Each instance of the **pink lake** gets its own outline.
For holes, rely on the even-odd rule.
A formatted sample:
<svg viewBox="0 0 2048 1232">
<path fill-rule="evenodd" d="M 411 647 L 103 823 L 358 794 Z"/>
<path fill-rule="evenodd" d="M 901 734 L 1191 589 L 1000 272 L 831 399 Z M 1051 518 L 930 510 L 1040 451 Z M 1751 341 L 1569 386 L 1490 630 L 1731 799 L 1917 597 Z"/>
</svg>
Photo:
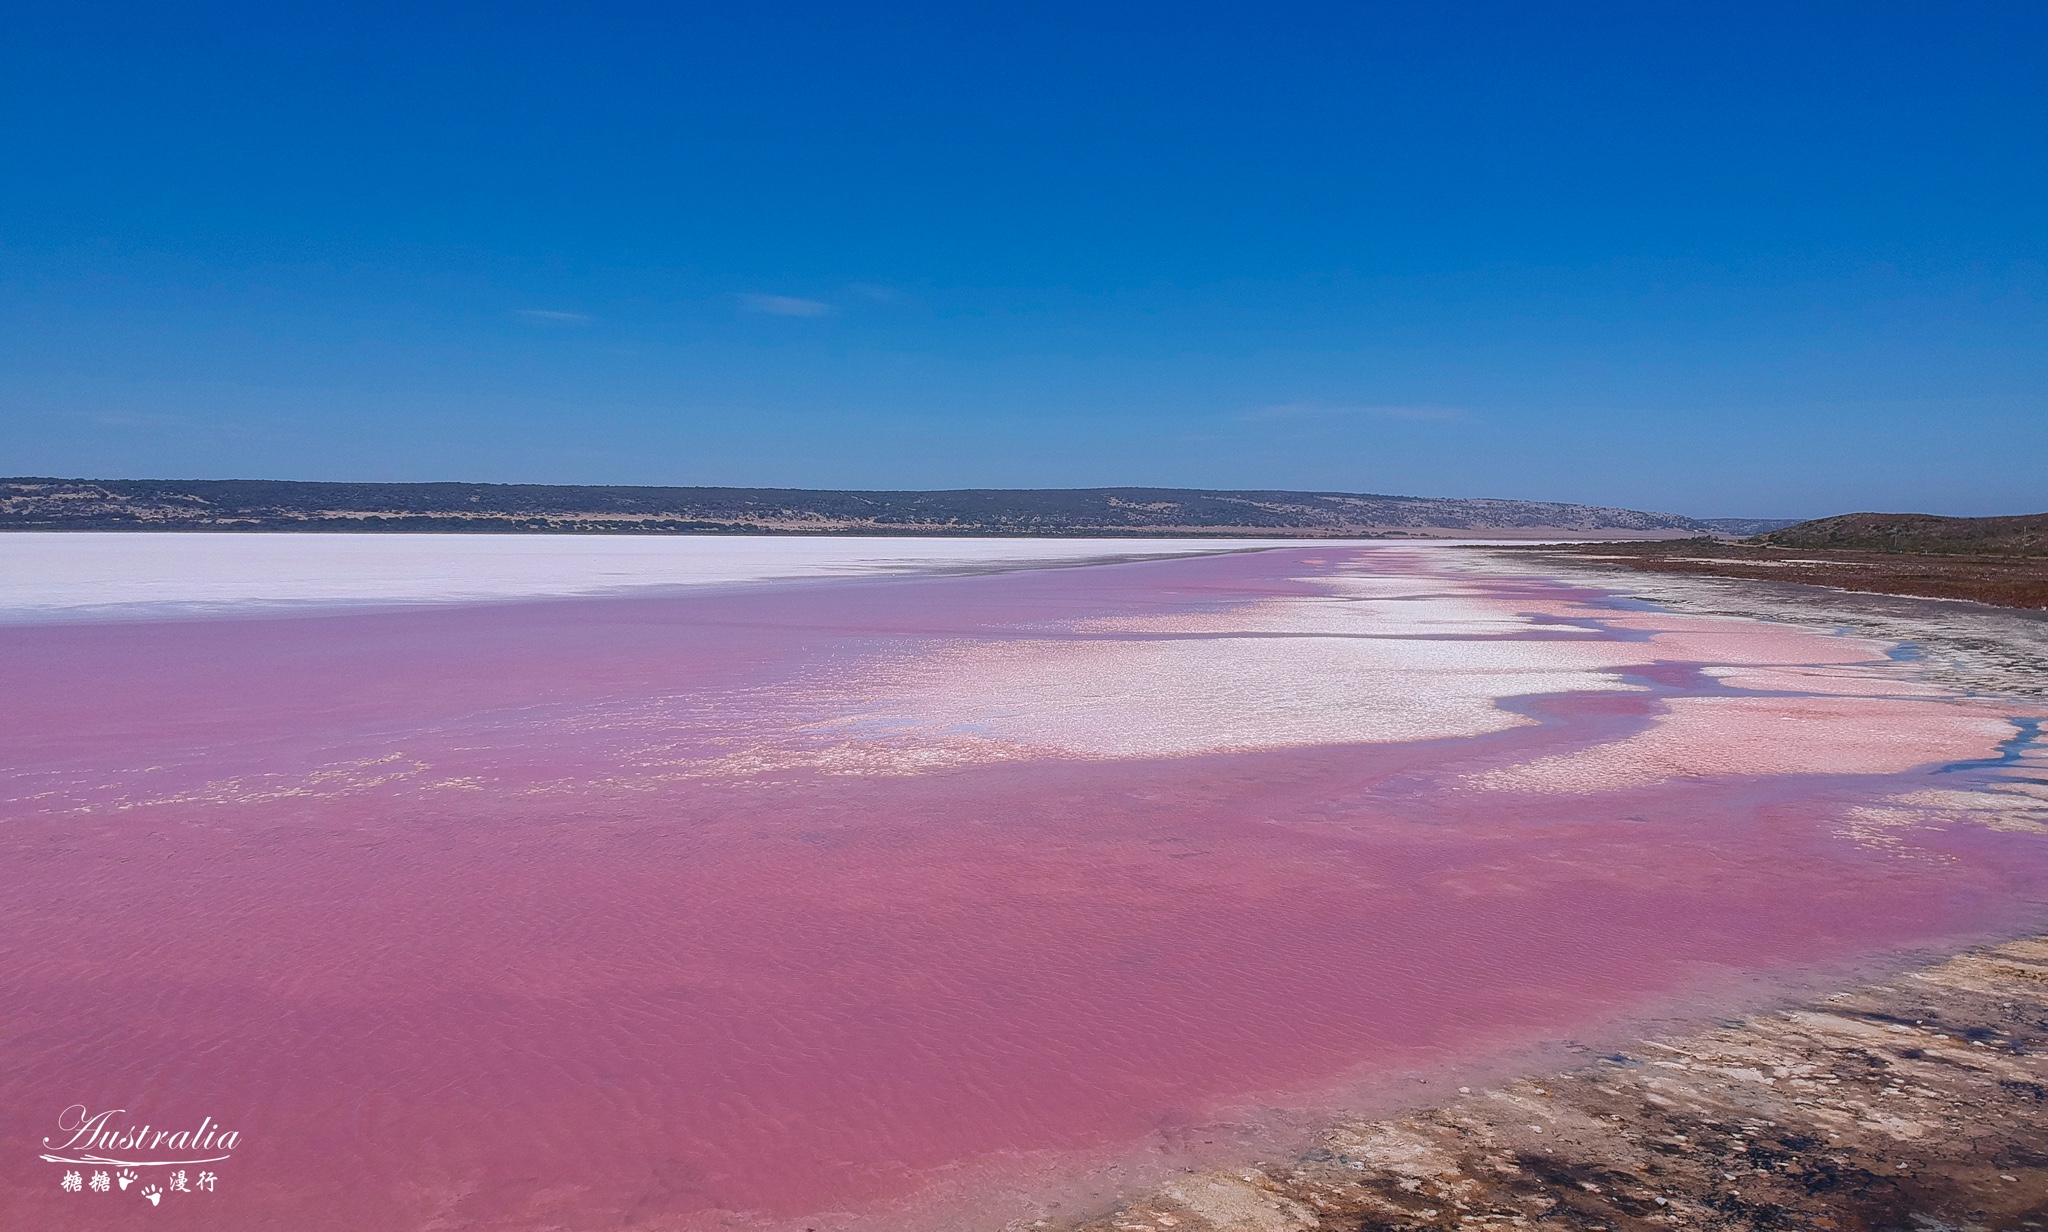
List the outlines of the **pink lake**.
<svg viewBox="0 0 2048 1232">
<path fill-rule="evenodd" d="M 1169 1167 L 1283 1139 L 1291 1123 L 1563 1038 L 1596 1040 L 1645 1015 L 1764 997 L 1811 974 L 2040 925 L 2048 854 L 2036 799 L 2013 792 L 2038 707 L 1949 694 L 1883 644 L 1780 625 L 1672 614 L 1428 548 L 1304 546 L 1228 555 L 983 574 L 773 582 L 669 594 L 0 626 L 7 894 L 1 903 L 0 1226 L 30 1228 L 457 1229 L 998 1227 Z M 130 1188 L 65 1190 L 62 1175 L 121 1169 L 41 1159 L 74 1106 L 157 1127 L 229 1126 L 240 1136 L 208 1192 L 165 1191 L 170 1169 L 140 1167 Z"/>
</svg>

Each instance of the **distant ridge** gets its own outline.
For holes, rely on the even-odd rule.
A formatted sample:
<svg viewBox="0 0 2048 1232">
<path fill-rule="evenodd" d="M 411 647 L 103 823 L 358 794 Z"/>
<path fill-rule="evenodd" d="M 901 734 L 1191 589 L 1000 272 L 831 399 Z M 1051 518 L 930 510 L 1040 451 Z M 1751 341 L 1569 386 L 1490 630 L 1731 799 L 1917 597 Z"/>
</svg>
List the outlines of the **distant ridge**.
<svg viewBox="0 0 2048 1232">
<path fill-rule="evenodd" d="M 1805 522 L 1763 534 L 1759 541 L 1773 546 L 1804 549 L 1851 549 L 1879 552 L 2032 556 L 2048 556 L 2048 514 L 1966 518 L 1921 514 L 1854 513 Z"/>
<path fill-rule="evenodd" d="M 2048 609 L 2048 514 L 1959 519 L 1934 515 L 1856 513 L 1800 523 L 1738 542 L 1699 539 L 1658 542 L 1609 542 L 1596 545 L 1558 545 L 1520 549 L 1535 552 L 1537 559 L 1593 563 L 1596 568 L 1728 578 L 1770 584 L 1797 583 L 1857 592 L 1962 600 L 2009 608 Z"/>
<path fill-rule="evenodd" d="M 1796 525 L 1801 519 L 1717 518 L 1699 519 L 1704 525 L 1718 532 L 1738 536 L 1754 536 Z"/>
<path fill-rule="evenodd" d="M 0 480 L 0 530 L 265 530 L 391 532 L 811 533 L 927 535 L 1173 535 L 1319 537 L 1471 532 L 1530 537 L 1547 533 L 1670 536 L 1714 533 L 1716 526 L 1685 516 L 1571 504 L 1509 500 L 1430 498 L 1331 492 L 1239 491 L 1151 488 L 918 491 L 825 491 L 735 488 L 519 485 L 456 483 L 348 483 L 241 480 L 107 480 L 17 478 Z"/>
</svg>

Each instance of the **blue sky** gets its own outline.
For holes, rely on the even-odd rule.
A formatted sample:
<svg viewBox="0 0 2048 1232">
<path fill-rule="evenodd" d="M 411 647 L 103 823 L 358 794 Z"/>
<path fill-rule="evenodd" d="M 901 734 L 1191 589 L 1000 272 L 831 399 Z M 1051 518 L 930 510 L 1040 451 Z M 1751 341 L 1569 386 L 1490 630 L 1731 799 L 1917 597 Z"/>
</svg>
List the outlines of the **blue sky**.
<svg viewBox="0 0 2048 1232">
<path fill-rule="evenodd" d="M 1296 488 L 1574 500 L 1715 515 L 1804 516 L 1867 508 L 1978 514 L 2048 509 L 2048 7 L 2031 4 L 1400 4 L 79 5 L 18 10 L 0 56 L 0 474 L 902 487 L 1155 485 Z"/>
</svg>

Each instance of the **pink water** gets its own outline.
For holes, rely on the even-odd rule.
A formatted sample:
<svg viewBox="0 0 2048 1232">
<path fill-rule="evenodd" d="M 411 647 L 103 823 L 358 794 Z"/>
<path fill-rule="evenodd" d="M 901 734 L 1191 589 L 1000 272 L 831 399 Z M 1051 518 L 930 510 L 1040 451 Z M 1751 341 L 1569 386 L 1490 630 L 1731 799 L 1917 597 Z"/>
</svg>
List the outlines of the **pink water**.
<svg viewBox="0 0 2048 1232">
<path fill-rule="evenodd" d="M 1246 1102 L 1323 1098 L 1339 1083 L 1461 1061 L 1604 1024 L 1743 972 L 1779 973 L 2034 923 L 2048 854 L 2041 834 L 1913 808 L 1912 793 L 1968 785 L 1941 764 L 1992 755 L 2020 707 L 1952 699 L 1867 645 L 1757 624 L 1712 624 L 1632 610 L 1553 582 L 1462 575 L 1424 552 L 1300 550 L 1080 569 L 358 614 L 17 627 L 3 634 L 6 896 L 0 903 L 0 1226 L 370 1229 L 885 1225 L 945 1183 L 1075 1171 Z M 1302 736 L 1298 702 L 1210 688 L 1250 642 L 1286 656 L 1306 637 L 1384 639 L 1401 672 L 1343 668 L 1438 700 L 1474 687 L 1464 664 L 1483 647 L 1609 674 L 1607 686 L 1525 695 L 1503 671 L 1496 705 L 1418 710 L 1422 739 L 1320 743 Z M 243 1135 L 212 1193 L 67 1192 L 38 1153 L 69 1105 L 180 1127 L 210 1117 Z M 1194 666 L 1168 681 L 1152 659 L 1045 735 L 1044 707 L 1165 641 Z M 1130 738 L 1198 748 L 1207 731 L 1273 730 L 1274 739 L 1156 757 L 1120 751 Z M 1405 579 L 1404 608 L 1335 597 L 1338 577 Z M 1751 691 L 1702 670 L 1778 672 Z"/>
</svg>

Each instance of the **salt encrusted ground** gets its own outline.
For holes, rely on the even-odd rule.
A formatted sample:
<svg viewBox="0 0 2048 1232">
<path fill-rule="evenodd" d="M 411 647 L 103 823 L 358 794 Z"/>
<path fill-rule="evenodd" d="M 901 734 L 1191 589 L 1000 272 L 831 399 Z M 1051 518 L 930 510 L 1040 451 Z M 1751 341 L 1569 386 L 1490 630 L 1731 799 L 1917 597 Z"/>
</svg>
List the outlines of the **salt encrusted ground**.
<svg viewBox="0 0 2048 1232">
<path fill-rule="evenodd" d="M 2048 697 L 2048 611 L 1991 606 L 1970 601 L 1873 593 L 1785 581 L 1721 579 L 1708 576 L 1639 572 L 1573 554 L 1527 555 L 1466 548 L 1462 568 L 1519 576 L 1536 566 L 1560 578 L 1651 601 L 1669 610 L 1777 621 L 1822 632 L 1843 631 L 1892 643 L 1934 680 L 1956 690 L 2001 696 Z"/>
<path fill-rule="evenodd" d="M 1938 965 L 1695 1035 L 1646 1038 L 1574 1069 L 1462 1092 L 1448 1103 L 1403 1118 L 1336 1124 L 1301 1155 L 1184 1176 L 1109 1214 L 1074 1225 L 1086 1232 L 1348 1232 L 1363 1229 L 1445 1232 L 1503 1228 L 1587 1232 L 1688 1229 L 2035 1229 L 2048 1227 L 2048 937 L 1974 950 Z"/>
<path fill-rule="evenodd" d="M 1284 544 L 1285 540 L 1004 539 L 849 537 L 504 535 L 413 534 L 18 532 L 0 535 L 0 622 L 214 615 L 522 600 L 695 589 L 746 583 L 1045 566 L 1123 559 L 1167 558 Z"/>
</svg>

